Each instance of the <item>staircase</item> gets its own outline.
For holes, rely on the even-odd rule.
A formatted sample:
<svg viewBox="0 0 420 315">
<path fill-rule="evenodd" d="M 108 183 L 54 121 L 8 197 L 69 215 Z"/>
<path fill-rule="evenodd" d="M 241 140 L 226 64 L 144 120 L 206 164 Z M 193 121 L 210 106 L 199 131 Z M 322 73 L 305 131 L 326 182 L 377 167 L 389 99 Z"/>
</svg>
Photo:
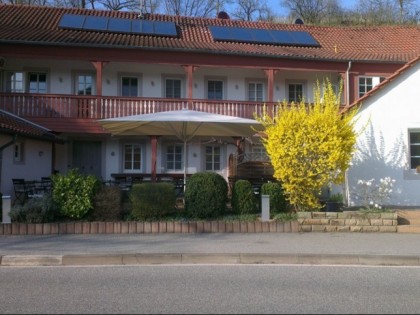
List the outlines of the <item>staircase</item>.
<svg viewBox="0 0 420 315">
<path fill-rule="evenodd" d="M 402 233 L 420 233 L 420 210 L 399 210 L 397 211 L 398 215 L 398 221 L 397 232 Z"/>
</svg>

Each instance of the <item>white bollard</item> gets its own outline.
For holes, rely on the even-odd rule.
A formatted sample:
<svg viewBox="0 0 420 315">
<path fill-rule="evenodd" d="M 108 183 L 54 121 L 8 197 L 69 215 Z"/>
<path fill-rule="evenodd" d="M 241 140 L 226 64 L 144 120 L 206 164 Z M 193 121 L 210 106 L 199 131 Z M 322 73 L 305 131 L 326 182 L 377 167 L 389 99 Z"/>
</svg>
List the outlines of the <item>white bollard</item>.
<svg viewBox="0 0 420 315">
<path fill-rule="evenodd" d="M 11 209 L 11 197 L 9 196 L 2 196 L 2 223 L 11 223 L 11 219 L 9 213 Z"/>
<path fill-rule="evenodd" d="M 261 219 L 264 223 L 265 222 L 270 220 L 270 200 L 269 195 L 261 195 Z"/>
</svg>

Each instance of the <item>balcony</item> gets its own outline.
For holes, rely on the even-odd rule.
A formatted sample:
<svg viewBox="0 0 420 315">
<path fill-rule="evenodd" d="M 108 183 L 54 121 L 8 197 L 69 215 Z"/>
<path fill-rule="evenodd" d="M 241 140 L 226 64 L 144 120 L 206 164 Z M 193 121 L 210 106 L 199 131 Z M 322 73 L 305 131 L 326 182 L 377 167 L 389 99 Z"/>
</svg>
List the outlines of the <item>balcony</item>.
<svg viewBox="0 0 420 315">
<path fill-rule="evenodd" d="M 269 114 L 279 106 L 277 102 L 266 103 L 226 100 L 182 99 L 148 98 L 142 97 L 131 98 L 123 97 L 99 96 L 87 96 L 48 94 L 4 93 L 0 93 L 0 109 L 5 110 L 21 117 L 30 118 L 50 118 L 56 119 L 61 118 L 74 119 L 93 120 L 166 111 L 177 110 L 185 108 L 219 114 L 254 119 L 254 113 L 261 115 L 265 104 Z"/>
</svg>

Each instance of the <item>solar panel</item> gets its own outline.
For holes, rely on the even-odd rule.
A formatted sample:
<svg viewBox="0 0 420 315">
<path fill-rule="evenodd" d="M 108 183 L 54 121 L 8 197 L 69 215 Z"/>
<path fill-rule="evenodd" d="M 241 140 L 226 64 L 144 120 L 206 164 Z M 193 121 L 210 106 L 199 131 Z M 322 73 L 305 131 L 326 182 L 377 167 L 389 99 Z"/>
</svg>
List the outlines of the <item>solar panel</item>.
<svg viewBox="0 0 420 315">
<path fill-rule="evenodd" d="M 176 26 L 174 22 L 148 21 L 149 20 L 135 20 L 118 18 L 114 18 L 91 16 L 64 14 L 61 19 L 58 26 L 61 28 L 70 29 L 74 29 L 92 31 L 112 32 L 160 36 L 167 36 L 176 37 L 177 35 Z"/>
<path fill-rule="evenodd" d="M 130 33 L 131 31 L 131 21 L 127 19 L 114 18 L 110 18 L 108 22 L 108 31 L 113 32 Z"/>
<path fill-rule="evenodd" d="M 154 24 L 154 28 L 155 34 L 158 34 L 164 36 L 177 36 L 176 26 L 175 23 L 171 22 L 165 22 L 155 21 Z"/>
<path fill-rule="evenodd" d="M 318 42 L 308 32 L 300 31 L 269 30 L 263 29 L 242 28 L 236 27 L 209 26 L 209 28 L 214 40 L 219 41 L 230 41 L 237 42 L 252 43 L 293 46 L 312 46 L 316 47 L 319 46 Z"/>
<path fill-rule="evenodd" d="M 81 29 L 83 26 L 85 20 L 85 16 L 80 15 L 64 14 L 61 19 L 59 23 L 59 27 L 62 28 L 72 28 Z"/>
<path fill-rule="evenodd" d="M 84 24 L 83 27 L 84 31 L 85 30 L 106 31 L 108 27 L 108 18 L 103 17 L 91 16 L 87 16 Z"/>
</svg>

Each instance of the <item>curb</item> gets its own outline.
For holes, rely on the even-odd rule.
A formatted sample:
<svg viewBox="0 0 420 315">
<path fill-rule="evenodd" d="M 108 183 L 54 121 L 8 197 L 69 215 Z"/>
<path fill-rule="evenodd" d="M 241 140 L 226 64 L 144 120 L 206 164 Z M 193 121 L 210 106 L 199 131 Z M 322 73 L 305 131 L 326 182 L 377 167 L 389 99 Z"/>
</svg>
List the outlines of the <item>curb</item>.
<svg viewBox="0 0 420 315">
<path fill-rule="evenodd" d="M 82 254 L 60 255 L 8 255 L 0 256 L 1 261 L 0 266 L 68 266 L 111 265 L 152 265 L 157 264 L 161 265 L 182 264 L 287 264 L 328 265 L 355 265 L 378 266 L 420 266 L 420 256 L 369 255 L 344 255 L 326 254 L 324 255 L 312 254 L 220 254 L 193 253 L 167 254 L 163 253 L 161 254 L 125 254 L 97 255 Z"/>
</svg>

